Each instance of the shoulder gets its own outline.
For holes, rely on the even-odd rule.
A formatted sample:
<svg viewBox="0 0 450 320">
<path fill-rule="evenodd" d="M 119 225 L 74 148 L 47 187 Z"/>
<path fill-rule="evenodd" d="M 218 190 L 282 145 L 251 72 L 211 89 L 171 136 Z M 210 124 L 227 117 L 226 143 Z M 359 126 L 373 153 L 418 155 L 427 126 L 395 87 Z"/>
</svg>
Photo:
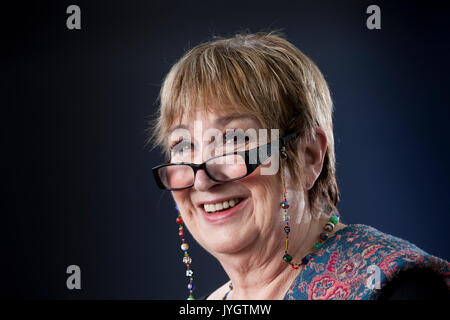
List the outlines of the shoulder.
<svg viewBox="0 0 450 320">
<path fill-rule="evenodd" d="M 400 277 L 404 281 L 411 283 L 411 277 L 406 276 L 405 272 L 409 270 L 419 270 L 425 271 L 417 273 L 426 277 L 434 275 L 450 287 L 450 266 L 448 262 L 443 259 L 434 256 L 426 252 L 407 240 L 382 232 L 370 226 L 359 224 L 355 224 L 341 230 L 340 237 L 336 237 L 336 247 L 343 262 L 351 265 L 356 263 L 361 267 L 360 272 L 365 275 L 367 279 L 373 277 L 374 281 L 379 280 L 378 289 L 386 287 L 392 281 Z M 366 280 L 362 285 L 367 288 L 369 286 Z M 382 291 L 372 292 L 374 297 Z"/>
<path fill-rule="evenodd" d="M 433 271 L 450 288 L 450 266 L 447 261 L 431 255 L 406 240 L 384 233 L 370 226 L 359 224 L 348 225 L 335 233 L 316 254 L 292 285 L 286 297 L 288 299 L 376 299 L 387 285 L 408 270 L 417 269 Z"/>
<path fill-rule="evenodd" d="M 445 261 L 433 256 L 418 247 L 414 244 L 406 240 L 400 238 L 380 231 L 370 226 L 359 224 L 352 224 L 341 230 L 334 240 L 335 244 L 335 248 L 339 248 L 342 253 L 345 253 L 345 249 L 351 249 L 352 253 L 356 253 L 361 254 L 363 258 L 379 263 L 395 260 L 400 257 L 404 258 L 408 257 L 408 261 L 420 263 L 425 259 L 430 259 L 434 262 L 444 262 L 444 266 L 449 264 Z"/>
<path fill-rule="evenodd" d="M 403 239 L 380 231 L 370 226 L 362 224 L 350 224 L 339 231 L 334 240 L 336 242 L 343 246 L 353 247 L 357 244 L 362 246 L 362 248 L 373 247 L 383 247 L 387 250 L 394 251 L 404 250 L 413 251 L 423 251 L 413 244 Z"/>
<path fill-rule="evenodd" d="M 223 297 L 228 290 L 229 288 L 230 281 L 229 281 L 225 283 L 213 292 L 208 296 L 205 298 L 208 300 L 222 300 Z"/>
</svg>

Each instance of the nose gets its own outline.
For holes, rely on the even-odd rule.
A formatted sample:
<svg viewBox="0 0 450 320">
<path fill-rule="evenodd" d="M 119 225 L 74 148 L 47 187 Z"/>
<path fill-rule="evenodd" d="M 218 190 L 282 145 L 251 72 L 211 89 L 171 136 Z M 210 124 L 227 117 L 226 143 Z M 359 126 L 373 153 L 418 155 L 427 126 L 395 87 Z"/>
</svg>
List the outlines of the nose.
<svg viewBox="0 0 450 320">
<path fill-rule="evenodd" d="M 195 177 L 194 184 L 193 188 L 199 191 L 206 191 L 213 187 L 215 185 L 220 184 L 220 182 L 217 182 L 211 179 L 203 169 L 199 170 L 198 170 Z"/>
</svg>

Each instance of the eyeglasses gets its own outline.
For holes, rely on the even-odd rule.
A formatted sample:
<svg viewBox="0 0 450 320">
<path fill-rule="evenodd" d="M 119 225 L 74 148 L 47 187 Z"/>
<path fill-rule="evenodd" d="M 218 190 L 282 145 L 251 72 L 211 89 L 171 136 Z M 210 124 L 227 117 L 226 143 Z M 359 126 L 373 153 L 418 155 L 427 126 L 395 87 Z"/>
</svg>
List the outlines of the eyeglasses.
<svg viewBox="0 0 450 320">
<path fill-rule="evenodd" d="M 173 191 L 186 189 L 194 186 L 195 177 L 198 170 L 204 170 L 210 179 L 216 182 L 229 182 L 244 178 L 253 172 L 272 155 L 272 142 L 249 150 L 241 151 L 236 151 L 213 157 L 200 164 L 196 164 L 184 162 L 162 164 L 152 168 L 153 174 L 156 182 L 159 188 Z M 285 146 L 288 141 L 296 137 L 299 133 L 295 132 L 278 139 L 279 150 L 283 158 L 286 158 Z M 265 152 L 262 156 L 260 150 L 263 148 Z"/>
</svg>

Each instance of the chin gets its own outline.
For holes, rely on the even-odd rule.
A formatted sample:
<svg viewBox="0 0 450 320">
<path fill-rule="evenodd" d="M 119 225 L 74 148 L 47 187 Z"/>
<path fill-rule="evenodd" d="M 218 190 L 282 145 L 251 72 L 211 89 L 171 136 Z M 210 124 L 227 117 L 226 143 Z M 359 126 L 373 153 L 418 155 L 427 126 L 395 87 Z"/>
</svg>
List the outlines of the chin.
<svg viewBox="0 0 450 320">
<path fill-rule="evenodd" d="M 204 248 L 214 256 L 217 254 L 230 254 L 237 253 L 242 250 L 253 242 L 255 237 L 248 237 L 252 234 L 255 235 L 258 233 L 256 231 L 248 232 L 244 232 L 235 229 L 231 231 L 227 230 L 223 230 L 215 232 L 214 235 L 209 235 L 204 247 Z"/>
</svg>

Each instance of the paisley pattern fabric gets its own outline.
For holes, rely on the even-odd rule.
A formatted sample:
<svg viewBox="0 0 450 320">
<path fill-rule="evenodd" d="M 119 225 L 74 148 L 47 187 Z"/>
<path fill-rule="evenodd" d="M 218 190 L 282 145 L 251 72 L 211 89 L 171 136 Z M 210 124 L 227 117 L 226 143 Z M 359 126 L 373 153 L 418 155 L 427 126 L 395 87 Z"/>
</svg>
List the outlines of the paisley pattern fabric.
<svg viewBox="0 0 450 320">
<path fill-rule="evenodd" d="M 450 289 L 450 264 L 444 260 L 427 253 L 408 241 L 383 233 L 372 227 L 360 224 L 353 224 L 339 230 L 326 241 L 323 246 L 300 272 L 283 299 L 288 300 L 368 300 L 377 299 L 384 287 L 401 272 L 414 268 L 427 268 L 441 275 Z"/>
</svg>

